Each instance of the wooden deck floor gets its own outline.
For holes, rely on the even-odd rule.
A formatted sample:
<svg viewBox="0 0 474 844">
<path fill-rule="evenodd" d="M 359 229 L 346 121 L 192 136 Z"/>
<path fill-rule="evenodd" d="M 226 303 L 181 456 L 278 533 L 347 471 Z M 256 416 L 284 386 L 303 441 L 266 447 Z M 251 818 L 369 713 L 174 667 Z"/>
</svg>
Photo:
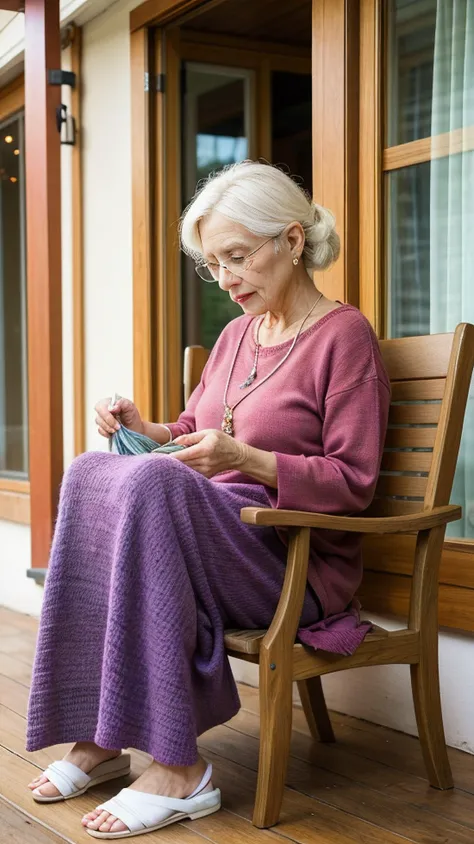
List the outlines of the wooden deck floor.
<svg viewBox="0 0 474 844">
<path fill-rule="evenodd" d="M 281 823 L 268 832 L 255 829 L 250 822 L 255 784 L 258 753 L 258 691 L 241 686 L 242 709 L 232 721 L 205 734 L 199 741 L 203 753 L 215 766 L 215 780 L 223 792 L 223 808 L 220 812 L 193 822 L 177 824 L 161 832 L 147 834 L 146 843 L 195 844 L 204 841 L 226 844 L 401 844 L 408 841 L 418 844 L 474 844 L 474 756 L 450 749 L 456 789 L 441 793 L 427 786 L 418 739 L 342 715 L 333 714 L 337 745 L 317 745 L 310 739 L 302 711 L 295 707 L 292 747 Z M 25 719 L 37 624 L 33 618 L 0 608 L 0 844 L 38 844 L 91 841 L 79 823 L 82 815 L 132 781 L 149 764 L 150 756 L 132 749 L 133 776 L 93 789 L 84 796 L 63 803 L 44 805 L 34 803 L 25 783 L 54 759 L 63 757 L 69 744 L 31 753 L 24 750 Z"/>
</svg>

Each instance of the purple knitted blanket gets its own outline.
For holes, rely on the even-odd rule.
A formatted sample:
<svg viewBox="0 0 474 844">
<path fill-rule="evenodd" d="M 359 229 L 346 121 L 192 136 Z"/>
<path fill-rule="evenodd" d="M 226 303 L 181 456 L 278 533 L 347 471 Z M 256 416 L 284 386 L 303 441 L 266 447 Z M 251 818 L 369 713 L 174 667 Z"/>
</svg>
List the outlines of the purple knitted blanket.
<svg viewBox="0 0 474 844">
<path fill-rule="evenodd" d="M 196 761 L 196 736 L 233 716 L 239 708 L 238 694 L 224 646 L 225 628 L 265 628 L 270 624 L 280 593 L 285 571 L 286 549 L 274 530 L 242 524 L 239 510 L 245 506 L 269 506 L 264 486 L 213 483 L 171 457 L 161 455 L 127 456 L 88 452 L 75 460 L 64 476 L 42 610 L 29 704 L 26 749 L 30 751 L 63 742 L 94 741 L 104 747 L 142 749 L 164 764 L 187 765 Z M 298 634 L 303 643 L 338 653 L 351 653 L 363 639 L 369 627 L 359 623 L 357 611 L 318 621 L 318 603 L 308 588 Z"/>
</svg>

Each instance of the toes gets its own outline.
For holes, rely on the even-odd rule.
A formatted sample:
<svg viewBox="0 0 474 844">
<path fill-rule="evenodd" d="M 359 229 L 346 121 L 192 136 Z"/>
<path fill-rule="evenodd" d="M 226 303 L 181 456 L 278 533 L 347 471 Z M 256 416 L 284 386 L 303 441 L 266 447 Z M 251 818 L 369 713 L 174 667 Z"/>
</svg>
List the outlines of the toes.
<svg viewBox="0 0 474 844">
<path fill-rule="evenodd" d="M 110 814 L 109 814 L 106 819 L 101 825 L 100 828 L 99 826 L 100 831 L 110 831 L 111 828 L 113 824 L 117 819 L 116 817 Z"/>
<path fill-rule="evenodd" d="M 83 817 L 82 821 L 84 826 L 88 828 L 98 830 L 102 832 L 116 832 L 127 831 L 128 827 L 121 821 L 114 816 L 105 811 L 99 810 L 94 810 Z"/>
<path fill-rule="evenodd" d="M 109 815 L 105 810 L 100 812 L 100 814 L 93 820 L 88 822 L 87 826 L 93 829 L 98 830 L 100 827 L 106 820 Z"/>
<path fill-rule="evenodd" d="M 84 815 L 82 819 L 82 823 L 86 826 L 89 821 L 91 821 L 95 820 L 98 817 L 102 810 L 96 809 L 95 809 L 90 812 Z"/>
<path fill-rule="evenodd" d="M 128 827 L 121 821 L 117 819 L 113 824 L 110 829 L 111 832 L 114 832 L 127 831 Z"/>
<path fill-rule="evenodd" d="M 50 797 L 55 797 L 60 795 L 59 791 L 49 780 L 45 779 L 43 783 L 36 788 L 39 788 L 39 794 L 43 796 Z"/>
<path fill-rule="evenodd" d="M 28 785 L 28 787 L 33 789 L 44 783 L 48 781 L 46 777 L 42 774 L 34 778 Z"/>
</svg>

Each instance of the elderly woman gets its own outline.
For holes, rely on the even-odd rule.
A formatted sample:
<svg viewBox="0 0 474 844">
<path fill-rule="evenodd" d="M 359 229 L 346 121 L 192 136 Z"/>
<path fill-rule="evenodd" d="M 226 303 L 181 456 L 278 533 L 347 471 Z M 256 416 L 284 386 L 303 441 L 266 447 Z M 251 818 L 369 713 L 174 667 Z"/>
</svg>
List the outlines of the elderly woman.
<svg viewBox="0 0 474 844">
<path fill-rule="evenodd" d="M 325 270 L 338 257 L 339 241 L 331 212 L 313 203 L 291 178 L 273 166 L 244 161 L 208 178 L 185 212 L 181 226 L 182 248 L 196 260 L 198 275 L 214 282 L 240 306 L 244 314 L 227 325 L 215 344 L 199 384 L 177 422 L 166 425 L 144 421 L 132 401 L 121 399 L 110 411 L 108 398 L 96 405 L 99 433 L 110 438 L 120 424 L 161 444 L 172 440 L 187 447 L 174 453 L 131 456 L 93 452 L 79 456 L 65 473 L 45 592 L 29 704 L 26 749 L 32 751 L 63 742 L 76 742 L 70 751 L 30 784 L 35 800 L 52 801 L 74 797 L 95 784 L 129 773 L 130 756 L 120 750 L 132 746 L 152 755 L 150 767 L 127 788 L 83 817 L 83 825 L 94 837 L 124 837 L 157 829 L 179 819 L 200 817 L 220 808 L 220 793 L 211 780 L 211 767 L 197 754 L 197 736 L 232 717 L 239 709 L 239 698 L 224 647 L 225 628 L 266 628 L 274 615 L 284 577 L 286 554 L 285 536 L 271 528 L 256 528 L 240 522 L 240 508 L 250 505 L 346 514 L 364 510 L 373 498 L 387 423 L 390 387 L 372 327 L 357 308 L 327 299 L 313 284 L 313 270 Z M 307 590 L 298 635 L 307 645 L 340 651 L 354 650 L 367 632 L 350 605 L 361 578 L 359 538 L 329 531 L 313 532 Z"/>
</svg>

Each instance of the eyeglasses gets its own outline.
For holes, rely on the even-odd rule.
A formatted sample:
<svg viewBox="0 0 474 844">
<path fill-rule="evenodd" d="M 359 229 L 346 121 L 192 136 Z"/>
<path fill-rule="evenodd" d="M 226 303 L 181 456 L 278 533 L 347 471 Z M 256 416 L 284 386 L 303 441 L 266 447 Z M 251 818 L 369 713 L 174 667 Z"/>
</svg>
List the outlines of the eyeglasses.
<svg viewBox="0 0 474 844">
<path fill-rule="evenodd" d="M 196 272 L 200 278 L 207 282 L 215 282 L 219 280 L 220 270 L 222 267 L 238 277 L 240 272 L 247 271 L 250 267 L 252 262 L 248 260 L 269 242 L 280 235 L 269 238 L 246 256 L 230 258 L 226 264 L 208 262 L 196 265 L 195 268 Z"/>
</svg>

